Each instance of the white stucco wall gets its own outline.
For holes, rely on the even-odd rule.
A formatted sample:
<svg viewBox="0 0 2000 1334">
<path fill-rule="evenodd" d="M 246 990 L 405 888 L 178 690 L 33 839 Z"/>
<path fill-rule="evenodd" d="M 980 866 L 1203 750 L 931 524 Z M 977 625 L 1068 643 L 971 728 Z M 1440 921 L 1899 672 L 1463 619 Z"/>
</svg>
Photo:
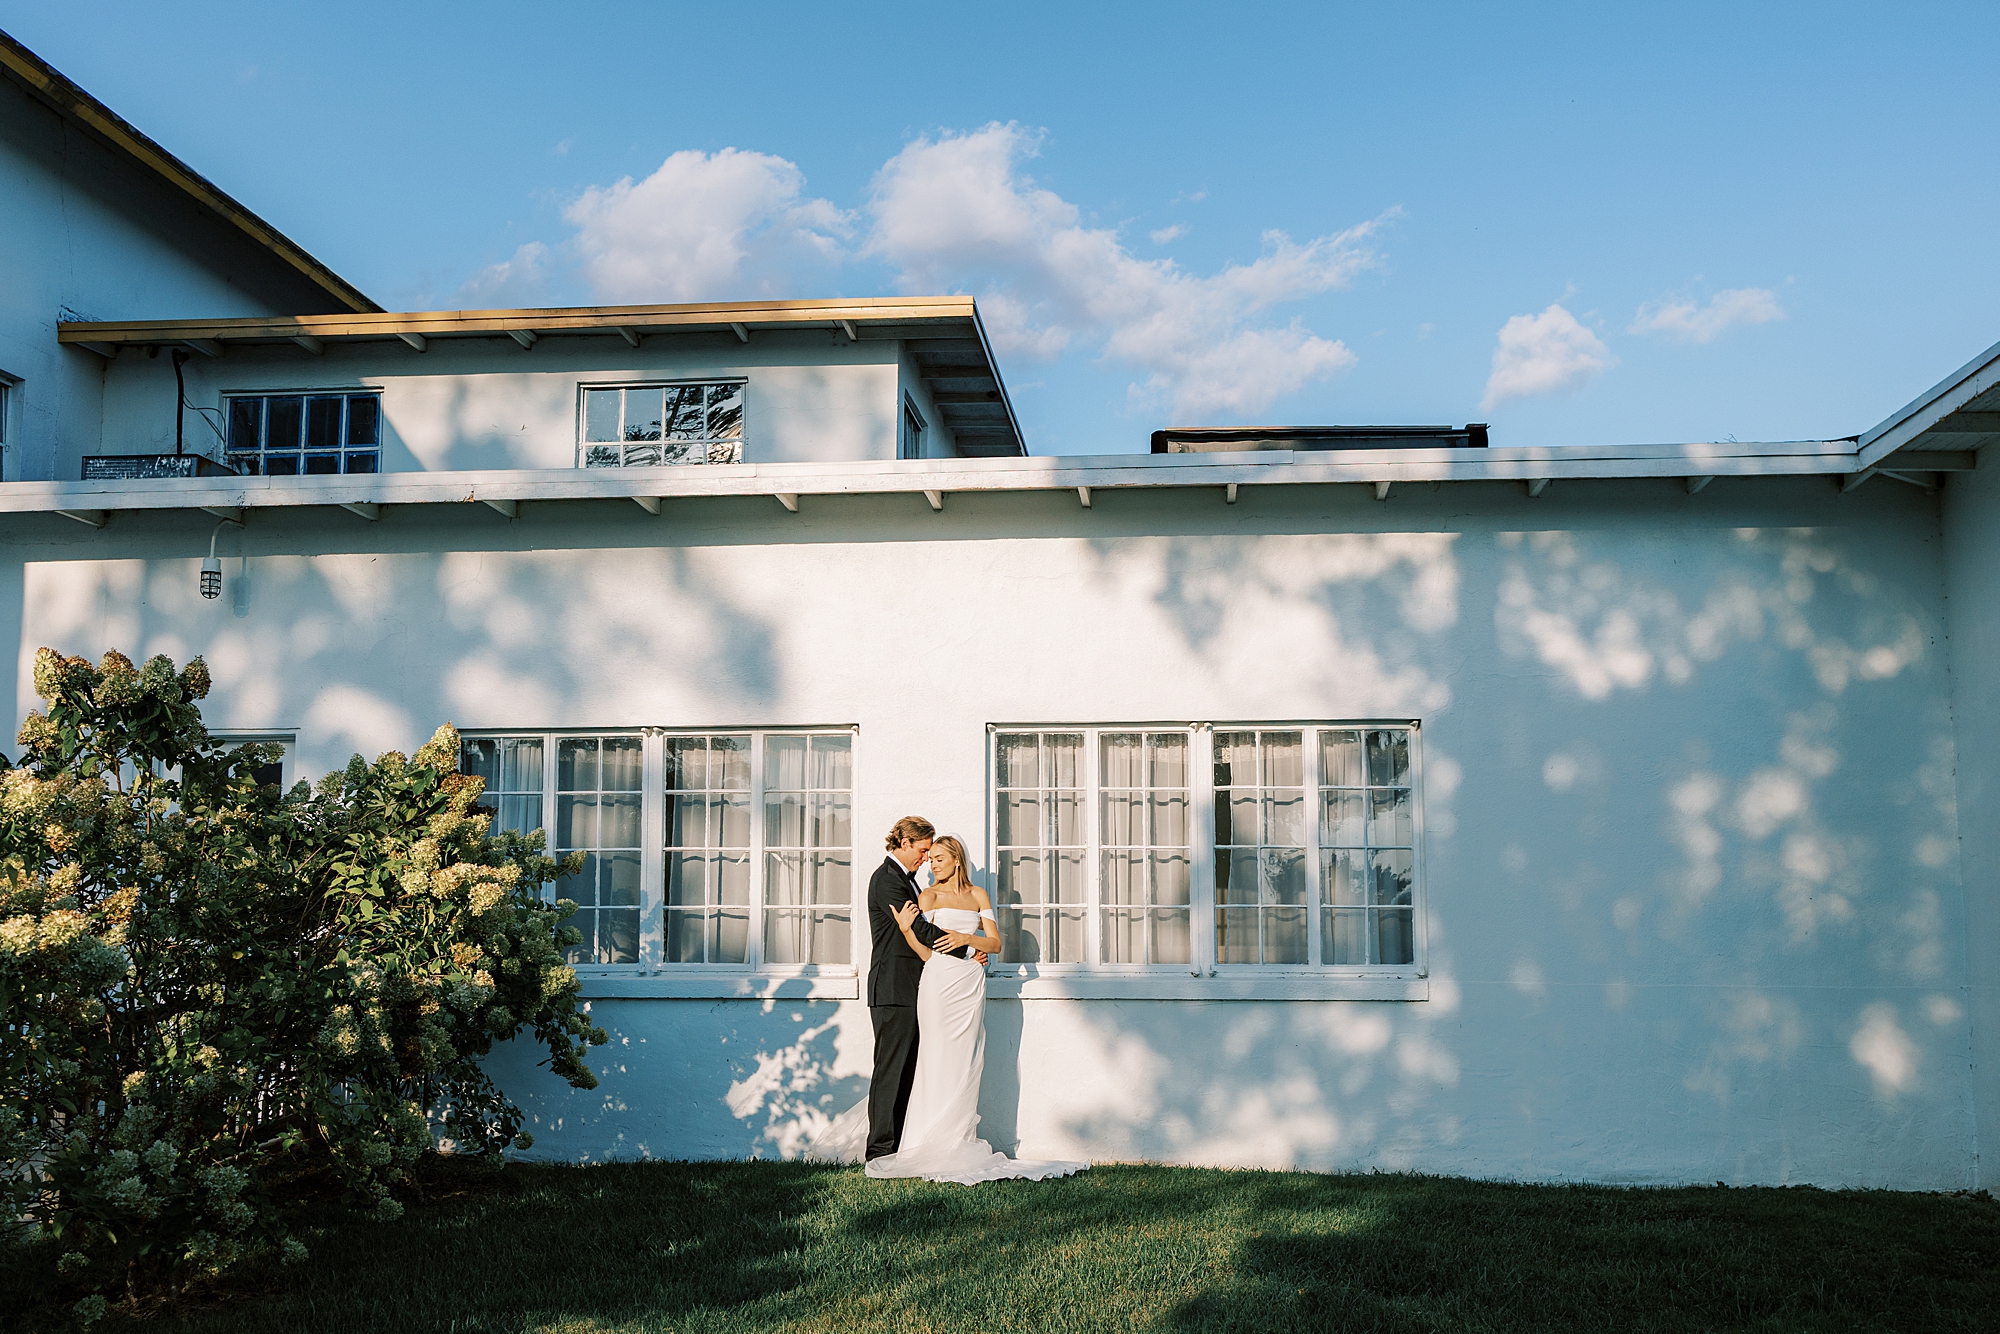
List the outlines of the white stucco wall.
<svg viewBox="0 0 2000 1334">
<path fill-rule="evenodd" d="M 4 463 L 4 480 L 76 480 L 79 458 L 99 449 L 104 359 L 79 348 L 57 346 L 56 325 L 60 319 L 161 319 L 314 312 L 328 309 L 328 297 L 190 201 L 138 172 L 5 78 L 0 81 L 0 256 L 4 256 L 5 281 L 0 283 L 0 372 L 20 380 Z"/>
<path fill-rule="evenodd" d="M 1035 1155 L 1439 1171 L 1526 1178 L 1963 1186 L 1975 1182 L 1974 1110 L 1961 882 L 1937 505 L 1910 487 L 1719 480 L 1694 498 L 1673 482 L 1559 484 L 1535 502 L 1502 483 L 1405 488 L 1378 504 L 1369 488 L 1251 489 L 1232 507 L 1211 491 L 1102 492 L 1088 512 L 1068 492 L 952 496 L 941 515 L 913 496 L 806 500 L 795 517 L 766 499 L 670 502 L 656 519 L 627 502 L 532 507 L 514 524 L 481 507 L 388 509 L 379 524 L 305 511 L 225 532 L 225 595 L 202 603 L 194 574 L 212 522 L 199 515 L 127 512 L 101 532 L 53 518 L 23 518 L 0 553 L 0 614 L 20 621 L 19 711 L 34 646 L 207 656 L 217 683 L 207 711 L 215 728 L 297 730 L 303 772 L 420 741 L 439 719 L 470 727 L 857 725 L 857 858 L 895 817 L 914 809 L 967 836 L 985 876 L 984 726 L 990 721 L 1414 717 L 1425 727 L 1430 999 L 1396 1002 L 992 1001 L 984 1125 L 997 1142 Z M 861 1096 L 871 1038 L 859 1002 L 642 999 L 594 1002 L 614 1044 L 593 1054 L 604 1083 L 588 1095 L 556 1087 L 524 1048 L 496 1060 L 549 1158 L 768 1156 L 791 1151 L 814 1119 Z M 909 615 L 902 643 L 884 631 L 894 608 Z"/>
<path fill-rule="evenodd" d="M 746 345 L 729 335 L 656 337 L 631 350 L 620 337 L 550 337 L 526 352 L 510 339 L 437 339 L 424 354 L 398 343 L 330 344 L 320 357 L 286 345 L 237 345 L 219 359 L 195 358 L 184 367 L 190 403 L 220 411 L 227 394 L 379 387 L 384 413 L 384 472 L 576 467 L 580 384 L 746 376 L 745 461 L 751 463 L 895 458 L 899 342 L 852 342 L 816 332 L 759 333 Z M 169 359 L 128 350 L 106 372 L 104 453 L 172 452 L 174 376 Z M 190 411 L 185 426 L 187 443 L 221 458 L 221 440 Z"/>
<path fill-rule="evenodd" d="M 2000 985 L 2000 476 L 1977 471 L 1952 476 L 1943 495 L 1946 598 L 1957 744 L 1957 797 L 1961 836 L 1958 848 L 1967 906 L 1964 944 L 1975 1049 L 1974 1082 L 1980 1128 L 1982 1180 L 1990 1184 L 1993 1173 L 1991 1146 L 2000 1130 Z"/>
</svg>

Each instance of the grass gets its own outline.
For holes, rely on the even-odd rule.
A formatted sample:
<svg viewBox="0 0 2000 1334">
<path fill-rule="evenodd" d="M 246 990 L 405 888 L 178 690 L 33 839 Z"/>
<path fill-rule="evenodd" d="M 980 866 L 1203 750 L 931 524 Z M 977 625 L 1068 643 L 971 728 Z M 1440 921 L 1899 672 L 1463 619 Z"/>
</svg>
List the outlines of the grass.
<svg viewBox="0 0 2000 1334">
<path fill-rule="evenodd" d="M 2000 1307 L 2000 1204 L 1984 1196 L 1786 1189 L 1637 1189 L 1515 1185 L 1410 1176 L 1337 1176 L 1109 1166 L 1060 1182 L 960 1186 L 868 1181 L 858 1170 L 775 1163 L 654 1164 L 445 1171 L 399 1223 L 375 1226 L 320 1216 L 305 1233 L 313 1259 L 133 1315 L 115 1309 L 101 1329 L 213 1334 L 388 1330 L 396 1334 L 651 1331 L 925 1331 L 1162 1330 L 1540 1331 L 1553 1329 L 1814 1331 L 1991 1329 Z"/>
</svg>

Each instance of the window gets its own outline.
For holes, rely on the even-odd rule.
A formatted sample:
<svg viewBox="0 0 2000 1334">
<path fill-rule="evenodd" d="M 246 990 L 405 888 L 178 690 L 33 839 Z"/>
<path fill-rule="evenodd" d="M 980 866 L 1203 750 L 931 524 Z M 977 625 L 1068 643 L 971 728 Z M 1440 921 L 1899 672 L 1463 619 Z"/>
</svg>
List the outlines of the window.
<svg viewBox="0 0 2000 1334">
<path fill-rule="evenodd" d="M 925 456 L 923 447 L 926 423 L 907 394 L 904 399 L 897 453 L 897 459 L 920 459 Z"/>
<path fill-rule="evenodd" d="M 740 381 L 589 388 L 582 389 L 581 458 L 585 467 L 646 466 L 668 464 L 733 463 L 742 462 L 745 383 Z"/>
<path fill-rule="evenodd" d="M 577 902 L 573 924 L 584 937 L 568 954 L 571 963 L 625 966 L 682 976 L 703 966 L 812 974 L 824 966 L 850 971 L 853 957 L 852 732 L 822 730 L 689 733 L 650 731 L 587 735 L 537 734 L 464 738 L 460 769 L 486 780 L 482 803 L 496 812 L 496 826 L 528 832 L 554 814 L 553 853 L 585 852 L 585 868 L 555 885 L 552 896 Z"/>
<path fill-rule="evenodd" d="M 1236 976 L 1335 969 L 1413 977 L 1421 967 L 1415 724 L 1314 724 L 994 729 L 992 754 L 995 899 L 1007 964 L 1112 972 L 1157 969 Z"/>
<path fill-rule="evenodd" d="M 227 449 L 230 462 L 250 475 L 373 473 L 379 470 L 381 413 L 379 392 L 331 393 L 228 397 L 227 402 Z"/>
<path fill-rule="evenodd" d="M 277 761 L 255 765 L 252 771 L 258 785 L 274 785 L 284 791 L 292 771 L 292 754 L 296 738 L 290 733 L 216 733 L 215 739 L 228 747 L 256 744 L 279 747 L 283 753 Z"/>
</svg>

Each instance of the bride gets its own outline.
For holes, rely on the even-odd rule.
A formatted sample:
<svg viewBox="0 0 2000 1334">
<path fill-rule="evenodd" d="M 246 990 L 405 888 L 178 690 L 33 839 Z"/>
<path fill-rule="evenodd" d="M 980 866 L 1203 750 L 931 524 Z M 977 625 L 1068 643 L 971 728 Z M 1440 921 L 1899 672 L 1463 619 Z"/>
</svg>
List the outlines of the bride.
<svg viewBox="0 0 2000 1334">
<path fill-rule="evenodd" d="M 920 911 L 934 926 L 969 938 L 973 948 L 995 955 L 1002 949 L 988 895 L 968 880 L 963 844 L 954 836 L 936 838 L 930 852 L 933 886 L 895 912 L 896 921 L 910 947 L 925 961 L 917 996 L 918 1041 L 915 1073 L 898 1152 L 867 1161 L 866 1174 L 872 1177 L 917 1177 L 968 1184 L 1007 1178 L 1047 1179 L 1088 1169 L 1086 1162 L 1012 1160 L 975 1136 L 984 1056 L 985 969 L 978 961 L 924 946 L 911 930 Z M 858 1161 L 867 1126 L 867 1100 L 838 1118 L 814 1146 L 810 1158 Z"/>
</svg>

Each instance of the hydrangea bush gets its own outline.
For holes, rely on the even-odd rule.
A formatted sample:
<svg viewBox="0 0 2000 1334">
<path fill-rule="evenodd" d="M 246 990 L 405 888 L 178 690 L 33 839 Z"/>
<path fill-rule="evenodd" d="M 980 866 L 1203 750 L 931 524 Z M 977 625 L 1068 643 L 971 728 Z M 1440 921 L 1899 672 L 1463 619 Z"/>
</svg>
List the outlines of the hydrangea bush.
<svg viewBox="0 0 2000 1334">
<path fill-rule="evenodd" d="M 34 684 L 46 706 L 21 728 L 21 766 L 0 771 L 0 1209 L 9 1242 L 54 1256 L 85 1322 L 103 1310 L 103 1294 L 170 1286 L 256 1258 L 303 1259 L 304 1247 L 287 1232 L 287 1190 L 330 1175 L 353 1205 L 382 1220 L 400 1214 L 395 1192 L 419 1157 L 443 1141 L 462 1153 L 526 1144 L 521 1114 L 478 1064 L 495 1043 L 531 1029 L 554 1073 L 577 1088 L 596 1085 L 582 1052 L 606 1036 L 588 1020 L 562 950 L 578 938 L 562 921 L 575 905 L 543 900 L 543 887 L 569 868 L 544 854 L 541 834 L 492 833 L 479 778 L 458 774 L 459 737 L 447 725 L 411 757 L 392 752 L 285 792 L 256 780 L 271 748 L 227 745 L 208 736 L 198 710 L 210 681 L 200 658 L 180 670 L 162 656 L 138 668 L 115 651 L 96 664 L 41 649 Z"/>
</svg>

